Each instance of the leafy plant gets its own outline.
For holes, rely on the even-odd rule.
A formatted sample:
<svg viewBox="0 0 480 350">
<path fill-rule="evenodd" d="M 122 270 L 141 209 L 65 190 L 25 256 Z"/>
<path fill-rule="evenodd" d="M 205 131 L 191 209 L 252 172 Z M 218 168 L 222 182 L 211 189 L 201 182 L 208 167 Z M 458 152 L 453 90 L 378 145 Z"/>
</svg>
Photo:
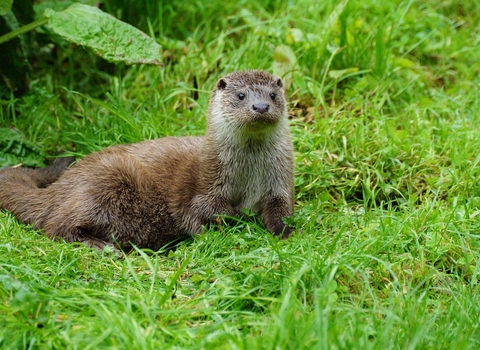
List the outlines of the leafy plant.
<svg viewBox="0 0 480 350">
<path fill-rule="evenodd" d="M 151 64 L 160 65 L 162 60 L 161 47 L 156 41 L 134 27 L 118 20 L 95 7 L 79 3 L 75 3 L 63 11 L 55 11 L 51 9 L 46 9 L 44 17 L 16 29 L 0 37 L 0 47 L 4 46 L 10 54 L 3 58 L 9 63 L 0 72 L 3 78 L 4 84 L 12 90 L 19 90 L 20 78 L 14 78 L 18 70 L 25 71 L 25 67 L 13 64 L 21 57 L 19 53 L 11 48 L 18 43 L 17 37 L 43 25 L 47 25 L 53 32 L 74 43 L 93 49 L 98 55 L 111 62 L 124 62 L 128 64 Z M 8 5 L 2 8 L 0 25 L 6 21 L 5 15 L 13 13 L 7 11 Z M 15 43 L 9 44 L 8 40 L 16 39 Z M 29 10 L 31 7 L 25 6 Z M 13 72 L 9 73 L 12 68 Z"/>
</svg>

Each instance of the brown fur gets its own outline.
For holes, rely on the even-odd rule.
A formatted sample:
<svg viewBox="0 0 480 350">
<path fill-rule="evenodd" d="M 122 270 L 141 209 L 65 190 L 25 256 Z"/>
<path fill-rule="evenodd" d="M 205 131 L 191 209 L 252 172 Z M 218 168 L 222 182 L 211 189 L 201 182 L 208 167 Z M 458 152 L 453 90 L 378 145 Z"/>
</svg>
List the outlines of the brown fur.
<svg viewBox="0 0 480 350">
<path fill-rule="evenodd" d="M 68 241 L 77 241 L 101 249 L 105 245 L 117 245 L 127 250 L 132 245 L 157 250 L 166 244 L 182 236 L 200 233 L 203 225 L 215 220 L 219 214 L 236 215 L 241 209 L 246 208 L 259 213 L 269 231 L 286 238 L 293 230 L 282 222 L 282 217 L 293 215 L 293 150 L 288 128 L 286 104 L 281 79 L 261 71 L 232 72 L 218 81 L 211 97 L 206 135 L 202 137 L 167 137 L 135 144 L 114 146 L 88 156 L 66 170 L 72 159 L 59 159 L 45 169 L 7 168 L 0 170 L 0 207 L 9 210 L 22 221 L 44 231 L 51 238 L 59 236 Z"/>
</svg>

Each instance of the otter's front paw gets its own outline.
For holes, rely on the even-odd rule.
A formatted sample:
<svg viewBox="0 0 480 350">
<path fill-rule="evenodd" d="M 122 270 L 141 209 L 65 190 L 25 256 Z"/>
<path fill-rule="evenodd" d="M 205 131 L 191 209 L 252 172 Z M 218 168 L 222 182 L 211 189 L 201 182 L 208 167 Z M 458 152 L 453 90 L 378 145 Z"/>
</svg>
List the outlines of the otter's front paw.
<svg viewBox="0 0 480 350">
<path fill-rule="evenodd" d="M 267 225 L 267 229 L 275 236 L 282 238 L 280 239 L 285 239 L 289 237 L 292 232 L 294 232 L 294 229 L 282 222 L 280 222 L 274 225 Z"/>
<path fill-rule="evenodd" d="M 282 234 L 281 233 L 281 238 L 283 239 L 287 239 L 294 230 L 290 227 L 289 226 L 285 226 L 285 227 Z"/>
</svg>

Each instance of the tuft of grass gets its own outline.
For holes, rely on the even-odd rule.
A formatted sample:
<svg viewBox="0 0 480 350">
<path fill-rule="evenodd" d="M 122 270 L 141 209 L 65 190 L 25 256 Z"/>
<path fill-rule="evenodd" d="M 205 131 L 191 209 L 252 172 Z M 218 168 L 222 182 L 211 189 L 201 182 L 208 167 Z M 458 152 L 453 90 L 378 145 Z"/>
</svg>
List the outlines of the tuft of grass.
<svg viewBox="0 0 480 350">
<path fill-rule="evenodd" d="M 291 48 L 296 60 L 289 91 L 291 127 L 296 153 L 296 208 L 292 221 L 298 232 L 284 242 L 271 236 L 256 216 L 207 228 L 204 233 L 177 245 L 175 249 L 156 252 L 136 250 L 120 261 L 110 252 L 100 254 L 83 246 L 50 240 L 15 219 L 10 213 L 0 211 L 0 347 L 7 349 L 107 348 L 178 349 L 415 349 L 477 349 L 480 345 L 479 299 L 480 261 L 480 157 L 478 153 L 480 97 L 478 87 L 480 83 L 480 4 L 455 0 L 437 2 L 368 0 L 364 1 L 226 2 L 215 1 L 142 5 L 136 2 L 111 1 L 103 8 L 143 29 L 164 46 L 165 67 L 114 66 L 77 47 L 56 39 L 46 47 L 45 27 L 38 32 L 40 49 L 34 61 L 30 92 L 22 97 L 0 101 L 0 127 L 8 141 L 0 140 L 0 165 L 13 163 L 41 164 L 62 150 L 80 157 L 111 145 L 173 135 L 201 135 L 205 128 L 209 92 L 219 77 L 232 70 L 253 68 L 273 71 L 274 49 L 282 44 Z"/>
</svg>

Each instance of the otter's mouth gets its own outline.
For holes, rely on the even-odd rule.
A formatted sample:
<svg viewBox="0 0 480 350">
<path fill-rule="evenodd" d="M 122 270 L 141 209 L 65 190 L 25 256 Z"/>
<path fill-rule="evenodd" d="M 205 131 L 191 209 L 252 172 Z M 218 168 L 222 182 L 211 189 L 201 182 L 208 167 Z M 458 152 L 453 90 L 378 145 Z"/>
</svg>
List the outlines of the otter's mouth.
<svg viewBox="0 0 480 350">
<path fill-rule="evenodd" d="M 245 124 L 246 129 L 249 131 L 260 131 L 268 129 L 276 125 L 278 121 L 277 119 L 272 118 L 268 119 L 262 118 L 258 118 L 258 120 L 251 121 Z"/>
<path fill-rule="evenodd" d="M 268 113 L 261 114 L 257 113 L 255 114 L 250 116 L 247 123 L 250 124 L 255 124 L 269 126 L 267 125 L 272 125 L 277 123 L 279 119 L 276 115 Z"/>
</svg>

